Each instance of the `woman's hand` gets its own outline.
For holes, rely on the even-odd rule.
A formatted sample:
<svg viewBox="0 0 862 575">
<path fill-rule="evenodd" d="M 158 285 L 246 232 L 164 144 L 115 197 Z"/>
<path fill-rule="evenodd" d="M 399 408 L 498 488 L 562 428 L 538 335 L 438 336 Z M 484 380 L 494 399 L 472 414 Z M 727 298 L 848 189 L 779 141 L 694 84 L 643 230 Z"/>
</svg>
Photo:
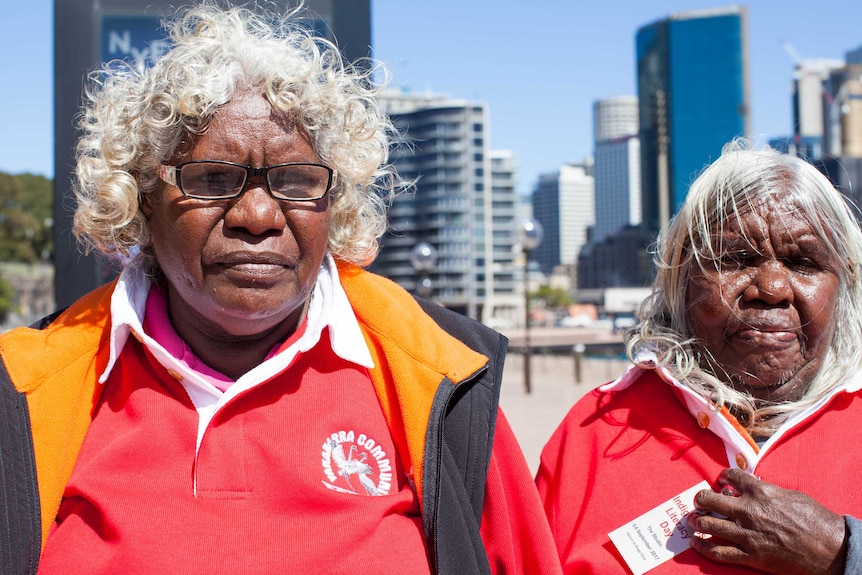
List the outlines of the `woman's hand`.
<svg viewBox="0 0 862 575">
<path fill-rule="evenodd" d="M 846 557 L 845 522 L 842 516 L 829 510 L 809 496 L 797 491 L 783 489 L 755 477 L 739 469 L 726 469 L 720 474 L 721 494 L 708 490 L 700 491 L 695 498 L 695 506 L 699 511 L 723 516 L 727 519 L 693 512 L 687 516 L 688 525 L 699 535 L 692 538 L 691 545 L 697 552 L 714 561 L 744 565 L 775 574 L 842 574 Z"/>
</svg>

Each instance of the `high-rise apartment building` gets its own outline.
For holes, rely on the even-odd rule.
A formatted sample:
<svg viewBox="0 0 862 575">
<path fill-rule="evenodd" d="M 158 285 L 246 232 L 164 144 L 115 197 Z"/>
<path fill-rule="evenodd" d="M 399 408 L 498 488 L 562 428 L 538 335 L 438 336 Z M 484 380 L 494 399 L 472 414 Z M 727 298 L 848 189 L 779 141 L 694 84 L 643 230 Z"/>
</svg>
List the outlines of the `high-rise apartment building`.
<svg viewBox="0 0 862 575">
<path fill-rule="evenodd" d="M 437 262 L 427 273 L 433 290 L 433 299 L 442 305 L 478 319 L 482 319 L 486 298 L 495 291 L 493 270 L 494 248 L 491 163 L 489 151 L 487 106 L 483 103 L 391 91 L 380 98 L 380 102 L 409 144 L 395 150 L 391 159 L 402 176 L 416 181 L 415 193 L 398 196 L 389 210 L 390 230 L 381 240 L 381 252 L 371 269 L 392 279 L 409 290 L 415 290 L 418 275 L 411 265 L 410 253 L 418 242 L 429 242 L 437 251 Z"/>
<path fill-rule="evenodd" d="M 515 154 L 510 150 L 491 150 L 489 154 L 491 162 L 491 184 L 492 188 L 491 201 L 491 238 L 493 250 L 493 263 L 494 293 L 498 295 L 517 293 L 516 276 L 512 268 L 516 257 L 513 255 L 514 231 L 518 221 L 517 165 Z"/>
<path fill-rule="evenodd" d="M 519 197 L 517 191 L 517 162 L 514 152 L 507 150 L 493 150 L 489 151 L 491 170 L 491 217 L 492 271 L 488 274 L 492 279 L 492 283 L 486 291 L 487 295 L 483 320 L 487 323 L 494 321 L 499 325 L 515 325 L 523 319 L 523 283 L 520 279 L 523 271 L 513 246 L 517 240 L 516 227 L 521 219 L 519 211 Z"/>
<path fill-rule="evenodd" d="M 846 52 L 846 65 L 839 69 L 834 69 L 823 84 L 824 104 L 824 155 L 821 168 L 841 192 L 848 196 L 858 207 L 862 208 L 862 141 L 862 47 Z"/>
<path fill-rule="evenodd" d="M 637 135 L 630 135 L 621 138 L 596 143 L 595 148 L 594 178 L 595 184 L 595 221 L 591 241 L 600 242 L 627 226 L 635 226 L 641 224 L 640 141 Z"/>
<path fill-rule="evenodd" d="M 638 99 L 633 96 L 621 96 L 597 101 L 593 104 L 594 144 L 595 223 L 591 231 L 588 244 L 582 247 L 578 255 L 577 276 L 577 289 L 642 286 L 646 279 L 636 255 L 643 248 L 639 227 L 641 220 L 640 148 L 638 114 Z"/>
<path fill-rule="evenodd" d="M 862 193 L 859 189 L 859 184 L 862 180 L 862 47 L 846 52 L 846 61 L 827 59 L 800 59 L 788 43 L 788 51 L 796 63 L 793 76 L 793 136 L 771 138 L 768 145 L 782 152 L 799 156 L 810 161 L 830 179 L 834 186 L 858 206 L 862 207 Z"/>
<path fill-rule="evenodd" d="M 828 77 L 821 83 L 824 119 L 823 123 L 824 151 L 826 155 L 834 157 L 844 156 L 862 158 L 862 48 L 854 52 L 849 52 L 847 63 L 839 68 L 832 69 Z"/>
<path fill-rule="evenodd" d="M 691 181 L 706 165 L 718 157 L 724 144 L 736 137 L 749 134 L 747 15 L 745 7 L 731 7 L 675 14 L 638 29 L 636 40 L 641 156 L 643 224 L 653 233 L 666 223 L 684 201 Z"/>
<path fill-rule="evenodd" d="M 637 135 L 639 122 L 638 100 L 636 96 L 626 95 L 596 100 L 593 105 L 593 130 L 595 143 L 614 140 L 632 135 Z"/>
<path fill-rule="evenodd" d="M 544 237 L 540 245 L 531 252 L 530 259 L 538 263 L 543 273 L 550 274 L 559 266 L 567 266 L 573 281 L 571 285 L 577 285 L 576 271 L 578 254 L 588 239 L 588 229 L 594 224 L 594 180 L 592 174 L 592 162 L 562 165 L 558 171 L 541 175 L 532 195 L 533 217 L 543 225 Z"/>
<path fill-rule="evenodd" d="M 638 138 L 638 99 L 633 96 L 622 96 L 595 101 L 593 108 L 594 133 L 595 137 L 594 148 L 595 222 L 590 241 L 597 244 L 627 226 L 640 224 L 641 218 L 640 153 L 640 142 Z"/>
<path fill-rule="evenodd" d="M 793 119 L 794 135 L 788 151 L 812 160 L 819 160 L 823 154 L 826 113 L 824 83 L 833 73 L 844 68 L 844 62 L 839 60 L 823 59 L 809 59 L 797 61 L 793 76 Z"/>
</svg>

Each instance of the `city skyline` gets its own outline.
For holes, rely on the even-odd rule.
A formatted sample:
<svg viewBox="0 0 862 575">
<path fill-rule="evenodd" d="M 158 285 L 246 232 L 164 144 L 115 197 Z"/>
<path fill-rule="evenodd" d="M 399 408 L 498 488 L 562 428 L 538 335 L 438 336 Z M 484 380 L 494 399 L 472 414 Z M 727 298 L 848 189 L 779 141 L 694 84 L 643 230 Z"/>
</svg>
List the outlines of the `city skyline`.
<svg viewBox="0 0 862 575">
<path fill-rule="evenodd" d="M 531 191 L 541 173 L 553 172 L 566 162 L 576 162 L 593 153 L 591 103 L 602 98 L 636 93 L 634 36 L 638 28 L 674 13 L 723 6 L 729 3 L 697 1 L 666 1 L 647 5 L 633 0 L 608 2 L 587 11 L 569 2 L 547 2 L 543 5 L 444 0 L 432 4 L 372 0 L 372 39 L 374 56 L 388 65 L 392 86 L 418 92 L 433 92 L 487 103 L 490 110 L 491 148 L 513 150 L 520 168 L 518 190 L 523 193 Z M 805 59 L 824 58 L 844 59 L 844 54 L 862 45 L 862 3 L 824 2 L 815 7 L 800 0 L 758 0 L 748 3 L 749 17 L 748 41 L 751 60 L 751 102 L 752 136 L 762 140 L 792 134 L 791 85 L 793 71 L 792 50 Z M 4 17 L 11 32 L 0 39 L 0 64 L 8 83 L 0 98 L 0 171 L 11 173 L 31 172 L 53 177 L 52 1 L 36 0 L 4 7 Z"/>
</svg>

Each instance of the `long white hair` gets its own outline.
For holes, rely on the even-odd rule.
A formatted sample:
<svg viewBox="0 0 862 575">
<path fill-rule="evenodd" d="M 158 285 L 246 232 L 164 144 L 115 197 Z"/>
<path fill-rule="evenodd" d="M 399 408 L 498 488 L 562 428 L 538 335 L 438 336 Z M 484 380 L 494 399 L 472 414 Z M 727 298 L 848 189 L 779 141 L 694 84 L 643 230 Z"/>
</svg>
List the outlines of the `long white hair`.
<svg viewBox="0 0 862 575">
<path fill-rule="evenodd" d="M 627 336 L 627 354 L 636 362 L 640 351 L 649 350 L 657 354 L 661 363 L 682 383 L 719 406 L 726 406 L 754 436 L 768 437 L 793 413 L 817 402 L 862 367 L 862 283 L 859 276 L 862 263 L 862 233 L 850 204 L 814 166 L 804 160 L 769 149 L 755 149 L 744 139 L 726 145 L 720 158 L 707 168 L 692 185 L 682 208 L 658 238 L 654 258 L 657 273 L 651 293 L 640 309 L 641 324 Z M 780 196 L 794 206 L 828 248 L 840 281 L 838 298 L 834 303 L 838 319 L 830 345 L 819 370 L 799 400 L 778 404 L 763 404 L 719 378 L 698 360 L 699 343 L 694 339 L 687 316 L 686 292 L 694 266 L 712 266 L 721 249 L 715 239 L 728 222 L 739 221 L 743 213 L 759 203 Z"/>
</svg>

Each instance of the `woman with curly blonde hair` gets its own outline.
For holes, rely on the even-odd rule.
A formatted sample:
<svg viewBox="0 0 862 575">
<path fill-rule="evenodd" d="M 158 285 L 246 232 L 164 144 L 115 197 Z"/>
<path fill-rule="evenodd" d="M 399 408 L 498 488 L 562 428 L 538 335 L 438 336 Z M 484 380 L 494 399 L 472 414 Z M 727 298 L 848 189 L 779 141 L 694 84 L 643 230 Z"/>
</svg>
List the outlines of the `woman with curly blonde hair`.
<svg viewBox="0 0 862 575">
<path fill-rule="evenodd" d="M 153 266 L 148 221 L 138 207 L 145 196 L 156 191 L 161 183 L 157 167 L 168 162 L 195 137 L 204 134 L 218 111 L 249 87 L 261 91 L 274 109 L 284 113 L 306 134 L 318 159 L 333 170 L 332 184 L 328 192 L 331 216 L 328 249 L 337 258 L 359 264 L 369 263 L 376 256 L 377 240 L 386 228 L 385 203 L 398 182 L 393 171 L 386 163 L 393 129 L 387 116 L 378 110 L 370 69 L 345 67 L 335 48 L 297 26 L 270 28 L 266 22 L 250 20 L 241 9 L 217 16 L 203 8 L 186 12 L 171 25 L 170 38 L 173 48 L 151 68 L 143 71 L 114 62 L 91 75 L 91 84 L 80 124 L 82 135 L 78 142 L 75 229 L 77 236 L 87 247 L 128 258 L 134 250 L 142 249 L 145 257 L 134 260 L 137 265 Z"/>
<path fill-rule="evenodd" d="M 862 565 L 861 525 L 854 517 L 862 516 L 858 460 L 862 453 L 852 433 L 862 412 L 862 232 L 847 201 L 814 166 L 801 159 L 736 140 L 693 182 L 682 208 L 659 237 L 655 254 L 656 275 L 651 294 L 640 309 L 641 323 L 626 336 L 632 368 L 620 378 L 586 396 L 572 409 L 543 452 L 538 481 L 566 573 L 627 573 L 651 566 L 655 573 L 858 573 Z M 657 534 L 638 543 L 645 555 L 652 545 L 656 556 L 641 563 L 623 537 L 638 537 L 634 523 Z"/>
<path fill-rule="evenodd" d="M 6 566 L 16 573 L 198 573 L 217 571 L 229 573 L 559 573 L 559 565 L 530 473 L 509 426 L 497 409 L 506 339 L 467 318 L 417 300 L 396 285 L 361 268 L 375 257 L 389 198 L 402 184 L 386 160 L 394 130 L 378 108 L 370 69 L 344 64 L 335 46 L 298 27 L 296 12 L 274 22 L 242 8 L 221 9 L 209 3 L 181 11 L 169 23 L 171 47 L 151 68 L 140 70 L 113 63 L 91 76 L 78 147 L 75 230 L 84 246 L 125 263 L 119 279 L 90 293 L 56 317 L 0 336 L 0 420 L 0 533 Z"/>
</svg>

